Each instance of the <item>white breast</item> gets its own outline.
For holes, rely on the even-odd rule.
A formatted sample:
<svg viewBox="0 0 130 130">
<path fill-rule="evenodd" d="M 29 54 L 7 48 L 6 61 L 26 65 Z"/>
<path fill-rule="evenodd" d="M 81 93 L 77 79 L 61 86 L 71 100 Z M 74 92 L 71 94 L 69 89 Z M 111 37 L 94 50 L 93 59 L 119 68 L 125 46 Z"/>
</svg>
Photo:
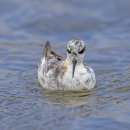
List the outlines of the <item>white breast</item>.
<svg viewBox="0 0 130 130">
<path fill-rule="evenodd" d="M 85 68 L 83 64 L 77 64 L 75 70 L 74 76 L 72 79 L 72 65 L 71 63 L 68 67 L 67 71 L 63 77 L 62 82 L 63 87 L 64 85 L 64 89 L 69 90 L 76 90 L 89 89 L 93 88 L 95 85 L 95 81 L 93 83 L 93 78 L 95 79 L 95 76 L 93 71 L 91 68 L 91 72 L 88 72 L 86 68 Z M 94 77 L 92 77 L 93 75 Z"/>
</svg>

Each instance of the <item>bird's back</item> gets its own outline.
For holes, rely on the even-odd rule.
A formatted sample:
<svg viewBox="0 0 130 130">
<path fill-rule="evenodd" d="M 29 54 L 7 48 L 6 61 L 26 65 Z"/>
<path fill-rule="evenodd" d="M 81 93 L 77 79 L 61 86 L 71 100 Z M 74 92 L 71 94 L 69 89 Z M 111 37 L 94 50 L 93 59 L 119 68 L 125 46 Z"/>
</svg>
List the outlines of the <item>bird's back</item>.
<svg viewBox="0 0 130 130">
<path fill-rule="evenodd" d="M 39 81 L 42 86 L 47 89 L 57 89 L 58 85 L 57 76 L 58 76 L 58 72 L 60 65 L 63 60 L 63 58 L 51 50 L 51 47 L 49 42 L 48 41 L 45 45 L 44 50 L 44 54 L 42 58 L 41 57 L 41 62 L 38 69 L 38 75 Z"/>
</svg>

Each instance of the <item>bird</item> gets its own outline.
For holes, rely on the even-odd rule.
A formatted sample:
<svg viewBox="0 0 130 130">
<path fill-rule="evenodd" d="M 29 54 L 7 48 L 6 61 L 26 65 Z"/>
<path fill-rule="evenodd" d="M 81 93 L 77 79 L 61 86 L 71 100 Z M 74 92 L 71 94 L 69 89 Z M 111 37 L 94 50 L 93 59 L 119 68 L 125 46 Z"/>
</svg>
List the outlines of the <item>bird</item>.
<svg viewBox="0 0 130 130">
<path fill-rule="evenodd" d="M 66 47 L 67 54 L 66 58 L 64 58 L 53 51 L 51 45 L 49 41 L 46 42 L 44 48 L 44 52 L 38 67 L 38 77 L 40 85 L 45 89 L 51 90 L 55 90 L 62 91 L 69 90 L 76 91 L 89 90 L 95 87 L 96 83 L 96 80 L 94 70 L 88 65 L 84 63 L 84 58 L 86 51 L 86 45 L 84 41 L 82 40 L 77 39 L 73 39 L 69 41 Z"/>
</svg>

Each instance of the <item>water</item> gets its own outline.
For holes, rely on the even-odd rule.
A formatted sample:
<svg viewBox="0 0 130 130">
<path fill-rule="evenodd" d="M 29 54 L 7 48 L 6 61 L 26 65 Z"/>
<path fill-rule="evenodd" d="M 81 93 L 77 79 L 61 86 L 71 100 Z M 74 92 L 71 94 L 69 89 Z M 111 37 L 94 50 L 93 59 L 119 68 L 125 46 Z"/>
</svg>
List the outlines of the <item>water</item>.
<svg viewBox="0 0 130 130">
<path fill-rule="evenodd" d="M 111 0 L 107 1 L 101 0 L 90 0 L 86 1 L 82 0 L 72 0 L 68 1 L 58 0 L 53 1 L 49 0 L 39 0 L 35 1 L 19 0 L 6 0 L 4 1 L 0 1 L 0 75 L 0 130 L 48 130 L 52 129 L 69 130 L 79 130 L 83 129 L 92 130 L 102 130 L 100 129 L 109 130 L 130 130 L 130 50 L 130 6 L 130 0 Z M 71 38 L 79 38 L 85 40 L 87 43 L 87 52 L 85 60 L 95 71 L 97 79 L 97 87 L 90 91 L 77 93 L 75 92 L 51 92 L 43 90 L 38 83 L 37 74 L 37 64 L 39 61 L 42 54 L 43 43 L 47 40 L 51 41 L 55 50 L 64 57 L 66 56 L 66 50 L 65 45 Z"/>
</svg>

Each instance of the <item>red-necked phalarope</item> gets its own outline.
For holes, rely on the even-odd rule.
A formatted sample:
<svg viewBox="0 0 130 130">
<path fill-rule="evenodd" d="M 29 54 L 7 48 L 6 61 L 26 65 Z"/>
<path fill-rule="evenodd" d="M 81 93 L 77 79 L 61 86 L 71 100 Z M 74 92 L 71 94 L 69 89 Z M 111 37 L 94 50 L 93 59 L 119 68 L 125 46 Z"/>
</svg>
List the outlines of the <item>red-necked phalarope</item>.
<svg viewBox="0 0 130 130">
<path fill-rule="evenodd" d="M 41 62 L 38 69 L 38 78 L 40 83 L 43 88 L 51 90 L 82 90 L 87 89 L 89 90 L 95 87 L 96 83 L 95 75 L 93 69 L 89 66 L 84 64 L 83 61 L 86 50 L 86 47 L 84 41 L 80 40 L 71 40 L 67 45 L 67 57 L 68 58 L 64 59 L 51 50 L 51 47 L 49 42 L 46 42 L 44 50 L 44 54 L 42 58 L 41 57 Z"/>
</svg>

